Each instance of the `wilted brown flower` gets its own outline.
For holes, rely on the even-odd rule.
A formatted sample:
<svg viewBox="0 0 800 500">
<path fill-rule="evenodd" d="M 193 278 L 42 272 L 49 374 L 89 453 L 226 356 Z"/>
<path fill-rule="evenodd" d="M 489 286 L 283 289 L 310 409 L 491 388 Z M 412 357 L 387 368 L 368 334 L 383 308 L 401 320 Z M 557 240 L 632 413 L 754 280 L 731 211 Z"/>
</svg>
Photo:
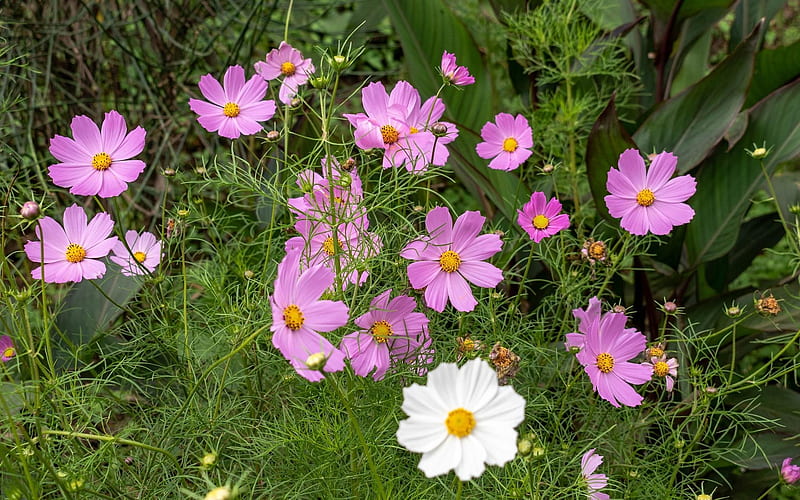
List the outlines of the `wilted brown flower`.
<svg viewBox="0 0 800 500">
<path fill-rule="evenodd" d="M 592 264 L 593 264 L 597 261 L 604 261 L 607 257 L 607 245 L 601 240 L 596 240 L 589 238 L 584 243 L 581 252 L 582 256 Z"/>
<path fill-rule="evenodd" d="M 775 316 L 781 312 L 781 308 L 778 300 L 771 294 L 764 296 L 757 300 L 755 305 L 756 309 L 760 314 L 765 315 L 770 315 Z"/>
<path fill-rule="evenodd" d="M 502 385 L 506 384 L 509 378 L 513 378 L 519 370 L 520 357 L 507 348 L 501 346 L 499 341 L 493 347 L 489 355 L 489 359 L 497 371 L 498 383 Z"/>
</svg>

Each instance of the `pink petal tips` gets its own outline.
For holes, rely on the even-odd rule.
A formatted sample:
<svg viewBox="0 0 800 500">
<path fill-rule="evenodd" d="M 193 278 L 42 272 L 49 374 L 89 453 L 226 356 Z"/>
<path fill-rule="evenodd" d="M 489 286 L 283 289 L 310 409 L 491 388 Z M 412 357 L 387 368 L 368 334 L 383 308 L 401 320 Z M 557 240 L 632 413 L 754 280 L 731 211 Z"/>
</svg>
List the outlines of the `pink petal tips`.
<svg viewBox="0 0 800 500">
<path fill-rule="evenodd" d="M 656 235 L 665 235 L 671 232 L 672 228 L 690 222 L 694 216 L 694 210 L 684 202 L 696 192 L 696 181 L 691 175 L 685 175 L 670 179 L 676 170 L 677 157 L 671 153 L 663 152 L 655 156 L 648 171 L 639 152 L 634 149 L 627 149 L 620 155 L 618 163 L 619 169 L 611 168 L 609 172 L 606 187 L 610 194 L 604 197 L 607 208 L 612 217 L 621 218 L 620 226 L 633 235 L 644 235 L 650 232 Z"/>
<path fill-rule="evenodd" d="M 276 106 L 273 100 L 263 100 L 269 84 L 261 77 L 255 75 L 245 82 L 244 68 L 237 65 L 228 68 L 225 74 L 223 87 L 210 73 L 201 77 L 199 86 L 203 95 L 209 102 L 196 99 L 189 99 L 189 106 L 198 116 L 197 120 L 208 132 L 217 132 L 223 137 L 235 139 L 242 135 L 252 135 L 261 131 L 263 127 L 259 122 L 266 121 L 274 116 Z"/>
<path fill-rule="evenodd" d="M 401 257 L 417 261 L 408 266 L 407 273 L 412 286 L 417 289 L 425 289 L 425 301 L 427 306 L 439 312 L 443 311 L 449 301 L 457 310 L 467 312 L 473 310 L 477 302 L 470 288 L 470 283 L 482 288 L 493 288 L 502 281 L 503 275 L 500 269 L 485 261 L 501 250 L 502 242 L 497 234 L 479 234 L 486 219 L 476 211 L 468 211 L 458 217 L 454 225 L 449 210 L 445 207 L 438 207 L 431 210 L 426 217 L 426 227 L 429 234 L 411 242 L 400 252 Z"/>
<path fill-rule="evenodd" d="M 34 231 L 41 241 L 28 241 L 24 247 L 29 260 L 44 264 L 32 270 L 31 274 L 34 279 L 43 279 L 49 283 L 79 282 L 84 279 L 94 279 L 102 277 L 106 271 L 106 265 L 102 260 L 118 242 L 117 236 L 107 237 L 112 233 L 114 222 L 107 213 L 97 214 L 87 225 L 87 216 L 83 208 L 74 204 L 65 210 L 63 227 L 50 217 L 43 217 Z"/>
<path fill-rule="evenodd" d="M 142 127 L 137 127 L 128 134 L 125 120 L 117 111 L 109 111 L 105 116 L 101 129 L 88 117 L 80 115 L 74 117 L 71 124 L 73 139 L 58 135 L 52 138 L 50 144 L 50 153 L 61 162 L 49 167 L 48 173 L 55 184 L 62 187 L 70 188 L 70 193 L 83 196 L 98 196 L 105 198 L 117 196 L 127 189 L 129 183 L 135 181 L 145 167 L 144 161 L 130 159 L 143 151 L 146 132 Z"/>
<path fill-rule="evenodd" d="M 506 113 L 499 113 L 495 118 L 496 123 L 488 122 L 481 128 L 481 136 L 484 142 L 477 144 L 476 151 L 481 158 L 492 159 L 488 166 L 493 169 L 508 171 L 516 169 L 529 158 L 533 146 L 532 129 L 523 115 L 512 116 Z"/>
</svg>

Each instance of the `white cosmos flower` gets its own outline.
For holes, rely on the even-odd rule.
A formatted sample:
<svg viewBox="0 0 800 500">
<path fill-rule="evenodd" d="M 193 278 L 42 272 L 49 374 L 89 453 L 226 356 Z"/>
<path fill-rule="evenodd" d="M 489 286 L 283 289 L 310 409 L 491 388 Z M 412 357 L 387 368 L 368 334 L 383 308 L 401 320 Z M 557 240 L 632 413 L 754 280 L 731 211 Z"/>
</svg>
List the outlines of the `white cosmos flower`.
<svg viewBox="0 0 800 500">
<path fill-rule="evenodd" d="M 514 458 L 517 450 L 517 433 L 514 428 L 524 419 L 525 400 L 509 386 L 499 386 L 496 373 L 484 360 L 478 358 L 467 362 L 460 370 L 455 363 L 443 363 L 429 373 L 427 387 L 416 384 L 403 389 L 404 399 L 402 408 L 409 418 L 400 422 L 397 434 L 398 442 L 411 451 L 423 454 L 418 466 L 428 478 L 447 473 L 453 468 L 462 482 L 479 476 L 485 471 L 485 463 L 492 465 L 502 465 Z"/>
</svg>

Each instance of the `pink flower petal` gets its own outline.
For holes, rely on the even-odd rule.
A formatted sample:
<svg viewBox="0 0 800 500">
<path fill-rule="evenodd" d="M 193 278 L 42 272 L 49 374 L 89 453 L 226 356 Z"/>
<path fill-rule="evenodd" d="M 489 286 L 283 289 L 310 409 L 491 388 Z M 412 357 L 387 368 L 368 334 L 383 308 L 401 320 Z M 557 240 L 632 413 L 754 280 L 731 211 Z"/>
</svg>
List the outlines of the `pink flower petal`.
<svg viewBox="0 0 800 500">
<path fill-rule="evenodd" d="M 450 301 L 455 309 L 464 312 L 472 311 L 477 304 L 476 300 L 467 281 L 458 273 L 443 273 L 446 279 L 447 293 Z M 436 285 L 435 281 L 432 286 Z"/>
<path fill-rule="evenodd" d="M 637 149 L 626 149 L 620 156 L 618 162 L 619 171 L 624 177 L 628 179 L 631 184 L 635 188 L 636 192 L 648 187 L 644 161 Z"/>
<path fill-rule="evenodd" d="M 74 117 L 71 123 L 71 127 L 75 141 L 80 144 L 88 152 L 93 155 L 102 152 L 102 142 L 99 128 L 91 119 L 83 115 L 79 115 Z"/>
<path fill-rule="evenodd" d="M 228 68 L 223 78 L 223 87 L 226 98 L 225 102 L 220 105 L 223 105 L 228 102 L 234 102 L 238 104 L 238 99 L 241 91 L 245 83 L 245 73 L 243 68 L 237 64 Z"/>
</svg>

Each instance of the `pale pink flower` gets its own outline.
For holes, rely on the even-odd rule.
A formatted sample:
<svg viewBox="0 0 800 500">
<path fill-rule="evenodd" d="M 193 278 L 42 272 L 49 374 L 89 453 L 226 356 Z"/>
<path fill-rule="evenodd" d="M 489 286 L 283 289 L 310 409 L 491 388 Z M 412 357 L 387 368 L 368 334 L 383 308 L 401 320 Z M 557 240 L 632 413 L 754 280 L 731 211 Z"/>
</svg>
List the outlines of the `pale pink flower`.
<svg viewBox="0 0 800 500">
<path fill-rule="evenodd" d="M 303 196 L 288 199 L 289 209 L 301 219 L 305 218 L 315 221 L 324 221 L 330 224 L 345 220 L 367 227 L 369 223 L 366 219 L 366 210 L 358 205 L 363 199 L 362 182 L 355 167 L 346 172 L 334 157 L 328 163 L 323 157 L 322 162 L 322 173 L 318 174 L 311 170 L 304 170 L 298 174 L 297 185 L 305 192 Z M 327 178 L 329 167 L 333 178 L 333 186 L 334 206 L 330 204 L 331 183 Z"/>
<path fill-rule="evenodd" d="M 255 70 L 263 79 L 267 81 L 282 77 L 282 83 L 279 92 L 279 100 L 288 106 L 297 93 L 300 85 L 306 84 L 310 75 L 316 71 L 311 58 L 303 58 L 302 53 L 284 41 L 282 41 L 277 49 L 272 49 L 266 56 L 266 60 L 256 62 L 254 66 Z"/>
<path fill-rule="evenodd" d="M 667 392 L 671 392 L 674 387 L 675 379 L 677 376 L 677 370 L 679 366 L 678 362 L 676 358 L 671 358 L 667 359 L 665 355 L 660 357 L 652 357 L 649 362 L 641 363 L 644 365 L 650 367 L 653 371 L 653 375 L 657 377 L 661 377 L 665 379 L 666 387 Z"/>
<path fill-rule="evenodd" d="M 53 156 L 61 162 L 49 167 L 48 172 L 55 185 L 70 188 L 70 193 L 85 196 L 97 195 L 103 198 L 114 197 L 126 190 L 129 182 L 135 181 L 146 166 L 143 161 L 130 159 L 143 151 L 144 147 L 146 132 L 142 127 L 137 127 L 128 134 L 125 120 L 117 111 L 106 112 L 101 129 L 88 117 L 80 115 L 74 117 L 71 124 L 73 139 L 58 135 L 51 139 L 49 150 Z"/>
<path fill-rule="evenodd" d="M 671 153 L 663 152 L 655 156 L 648 171 L 638 150 L 628 148 L 620 155 L 618 163 L 619 170 L 612 167 L 609 171 L 606 187 L 610 194 L 604 197 L 610 216 L 621 219 L 620 226 L 633 235 L 644 235 L 650 232 L 657 235 L 666 235 L 675 227 L 690 222 L 694 216 L 694 210 L 684 202 L 696 192 L 696 181 L 691 175 L 685 175 L 671 179 L 677 164 L 677 157 Z"/>
<path fill-rule="evenodd" d="M 148 232 L 143 232 L 140 234 L 132 230 L 128 230 L 125 235 L 125 244 L 120 240 L 112 250 L 114 254 L 110 257 L 111 261 L 121 266 L 121 273 L 126 276 L 141 275 L 154 272 L 161 260 L 161 242 L 152 234 Z"/>
<path fill-rule="evenodd" d="M 197 120 L 208 132 L 218 132 L 223 137 L 235 139 L 242 135 L 254 135 L 264 128 L 259 122 L 271 119 L 274 115 L 276 108 L 274 100 L 264 100 L 269 85 L 262 77 L 255 75 L 245 82 L 245 70 L 239 65 L 228 67 L 224 77 L 224 87 L 210 73 L 201 77 L 199 87 L 203 95 L 209 102 L 191 98 L 189 104 L 192 111 L 199 115 Z"/>
<path fill-rule="evenodd" d="M 373 380 L 382 380 L 390 365 L 417 356 L 428 338 L 427 329 L 428 319 L 424 313 L 413 312 L 417 302 L 411 297 L 404 295 L 389 299 L 392 290 L 387 290 L 372 300 L 369 312 L 355 319 L 355 324 L 363 329 L 349 334 L 342 339 L 340 348 L 346 353 L 356 374 L 365 377 L 374 370 Z"/>
<path fill-rule="evenodd" d="M 607 475 L 594 472 L 603 462 L 603 457 L 595 453 L 595 449 L 591 449 L 582 456 L 581 463 L 581 475 L 587 486 L 587 498 L 594 500 L 608 500 L 610 495 L 598 491 L 607 486 Z"/>
<path fill-rule="evenodd" d="M 444 51 L 442 56 L 441 65 L 441 73 L 446 82 L 450 83 L 457 86 L 464 86 L 472 84 L 475 82 L 475 78 L 470 75 L 468 68 L 457 65 L 455 55 Z"/>
<path fill-rule="evenodd" d="M 518 223 L 529 235 L 531 239 L 538 243 L 543 239 L 552 236 L 560 231 L 569 227 L 569 215 L 560 213 L 562 209 L 561 204 L 555 197 L 548 201 L 543 192 L 534 192 L 531 196 L 530 201 L 524 205 L 522 209 L 518 211 Z"/>
<path fill-rule="evenodd" d="M 532 129 L 523 115 L 512 116 L 506 113 L 499 113 L 495 118 L 496 123 L 488 122 L 481 128 L 481 136 L 484 141 L 476 145 L 476 152 L 483 159 L 492 159 L 488 166 L 493 169 L 508 171 L 516 169 L 529 158 L 533 146 Z"/>
<path fill-rule="evenodd" d="M 787 456 L 782 463 L 781 472 L 782 477 L 784 481 L 788 484 L 793 484 L 799 480 L 800 480 L 800 466 L 794 465 L 791 464 L 792 458 Z"/>
<path fill-rule="evenodd" d="M 78 282 L 84 279 L 94 279 L 102 277 L 106 271 L 106 265 L 102 260 L 118 242 L 117 236 L 108 237 L 113 230 L 114 222 L 107 213 L 98 213 L 87 225 L 87 216 L 83 208 L 75 204 L 65 209 L 63 219 L 64 223 L 63 227 L 50 217 L 45 217 L 39 220 L 34 232 L 41 241 L 29 241 L 25 244 L 24 249 L 29 259 L 34 262 L 42 262 L 43 265 L 32 270 L 31 274 L 34 279 L 41 279 L 44 270 L 44 282 L 55 283 Z"/>
<path fill-rule="evenodd" d="M 300 272 L 300 251 L 292 251 L 287 253 L 278 267 L 278 273 L 270 301 L 272 312 L 272 323 L 271 327 L 273 344 L 290 363 L 300 375 L 311 381 L 318 381 L 325 377 L 320 371 L 310 370 L 305 363 L 311 355 L 324 354 L 326 361 L 323 371 L 328 372 L 341 371 L 344 367 L 344 354 L 318 332 L 330 332 L 345 325 L 348 320 L 348 308 L 342 301 L 319 300 L 323 293 L 333 284 L 334 274 L 322 265 L 316 265 Z"/>
<path fill-rule="evenodd" d="M 426 216 L 426 228 L 429 234 L 408 244 L 400 253 L 402 257 L 416 261 L 408 266 L 407 273 L 412 286 L 417 289 L 425 289 L 425 299 L 427 306 L 441 313 L 449 301 L 457 310 L 467 312 L 473 310 L 477 302 L 470 288 L 469 283 L 485 288 L 494 288 L 503 279 L 502 270 L 485 261 L 500 250 L 503 244 L 499 236 L 493 233 L 478 235 L 486 219 L 476 211 L 468 211 L 458 217 L 454 225 L 448 207 L 435 207 Z"/>
</svg>

